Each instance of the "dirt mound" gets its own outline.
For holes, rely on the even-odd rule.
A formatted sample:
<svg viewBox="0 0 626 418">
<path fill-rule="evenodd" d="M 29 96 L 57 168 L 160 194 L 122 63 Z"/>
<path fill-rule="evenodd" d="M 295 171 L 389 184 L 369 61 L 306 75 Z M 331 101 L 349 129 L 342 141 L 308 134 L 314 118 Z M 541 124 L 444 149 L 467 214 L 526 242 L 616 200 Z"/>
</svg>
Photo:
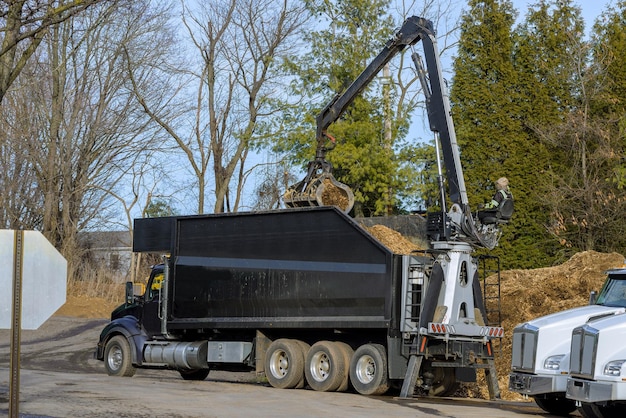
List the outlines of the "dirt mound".
<svg viewBox="0 0 626 418">
<path fill-rule="evenodd" d="M 66 303 L 56 311 L 55 316 L 65 316 L 83 318 L 110 318 L 112 310 L 121 303 L 110 302 L 102 298 L 98 297 L 82 296 L 68 295 L 66 299 Z"/>
</svg>

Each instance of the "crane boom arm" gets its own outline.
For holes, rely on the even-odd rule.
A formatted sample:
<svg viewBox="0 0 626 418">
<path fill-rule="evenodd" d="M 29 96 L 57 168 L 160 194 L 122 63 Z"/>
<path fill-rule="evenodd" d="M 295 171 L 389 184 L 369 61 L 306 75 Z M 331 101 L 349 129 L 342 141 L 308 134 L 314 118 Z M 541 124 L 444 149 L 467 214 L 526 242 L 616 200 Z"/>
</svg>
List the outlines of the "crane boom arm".
<svg viewBox="0 0 626 418">
<path fill-rule="evenodd" d="M 423 18 L 414 16 L 406 19 L 399 31 L 388 41 L 383 49 L 378 55 L 352 83 L 344 92 L 335 96 L 324 108 L 316 118 L 317 126 L 316 138 L 318 142 L 318 152 L 323 146 L 324 138 L 327 128 L 340 117 L 354 100 L 358 96 L 389 61 L 408 46 L 413 45 L 422 40 L 429 78 L 430 86 L 425 86 L 425 90 L 430 129 L 439 135 L 448 179 L 449 196 L 452 202 L 465 207 L 468 203 L 454 128 L 451 116 L 450 105 L 445 94 L 441 65 L 436 45 L 436 40 L 432 22 Z M 319 157 L 324 158 L 323 152 Z"/>
<path fill-rule="evenodd" d="M 325 158 L 326 150 L 326 129 L 333 123 L 338 120 L 354 100 L 369 84 L 384 66 L 393 58 L 407 47 L 422 41 L 426 64 L 426 68 L 422 65 L 420 56 L 413 51 L 412 57 L 425 95 L 430 129 L 436 134 L 438 140 L 436 144 L 441 146 L 442 156 L 437 155 L 439 172 L 442 214 L 436 223 L 440 226 L 434 240 L 443 242 L 462 241 L 472 245 L 491 249 L 496 245 L 500 235 L 499 227 L 494 221 L 489 225 L 476 220 L 470 209 L 455 131 L 451 113 L 451 108 L 444 80 L 434 28 L 432 22 L 424 18 L 413 16 L 406 19 L 402 26 L 386 44 L 383 49 L 343 93 L 336 95 L 323 109 L 316 118 L 317 125 L 316 134 L 317 146 L 315 160 L 309 162 L 306 178 L 289 188 L 283 197 L 286 205 L 291 207 L 325 205 L 331 204 L 342 208 L 346 213 L 350 211 L 354 202 L 354 195 L 347 185 L 337 182 L 332 175 L 332 167 Z M 445 189 L 440 163 L 441 158 L 445 166 L 448 194 Z M 446 197 L 452 202 L 450 211 L 446 213 Z M 340 196 L 335 202 L 326 196 Z M 331 189 L 335 193 L 326 193 Z"/>
</svg>

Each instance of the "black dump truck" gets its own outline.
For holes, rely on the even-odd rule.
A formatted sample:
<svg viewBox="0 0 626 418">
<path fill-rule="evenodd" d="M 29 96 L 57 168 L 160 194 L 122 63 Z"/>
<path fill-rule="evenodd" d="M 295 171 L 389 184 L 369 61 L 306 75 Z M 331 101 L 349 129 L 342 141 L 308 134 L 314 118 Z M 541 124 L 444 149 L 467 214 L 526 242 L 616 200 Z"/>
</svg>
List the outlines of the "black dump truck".
<svg viewBox="0 0 626 418">
<path fill-rule="evenodd" d="M 432 22 L 411 16 L 347 90 L 333 99 L 317 117 L 317 156 L 309 165 L 305 179 L 290 188 L 283 197 L 287 209 L 278 211 L 135 219 L 133 251 L 165 254 L 163 264 L 153 269 L 144 294 L 135 297 L 128 283 L 126 303 L 113 311 L 111 321 L 101 334 L 96 353 L 110 375 L 131 376 L 137 367 L 176 369 L 186 379 L 205 379 L 211 369 L 248 369 L 265 376 L 272 386 L 280 388 L 308 387 L 320 391 L 343 391 L 351 387 L 362 395 L 382 394 L 392 386 L 401 386 L 400 397 L 412 396 L 416 388 L 434 397 L 452 395 L 461 381 L 476 381 L 476 370 L 485 369 L 490 397 L 499 397 L 492 342 L 504 335 L 499 323 L 491 323 L 482 296 L 475 248 L 493 249 L 513 212 L 512 199 L 503 201 L 498 209 L 474 213 L 470 210 Z M 328 150 L 326 128 L 339 117 L 386 63 L 404 48 L 421 41 L 425 49 L 426 69 L 418 53 L 411 54 L 425 92 L 431 130 L 436 134 L 441 211 L 430 213 L 426 222 L 431 246 L 421 254 L 396 255 L 347 215 L 355 201 L 351 189 L 335 180 L 325 154 Z M 342 205 L 326 200 L 332 188 L 340 192 Z M 444 187 L 440 153 L 445 165 L 448 193 Z"/>
<path fill-rule="evenodd" d="M 102 332 L 97 348 L 97 358 L 104 361 L 109 375 L 132 376 L 136 367 L 177 369 L 184 379 L 204 379 L 211 369 L 252 370 L 265 375 L 272 386 L 282 388 L 310 387 L 320 391 L 346 390 L 350 385 L 361 394 L 382 394 L 393 384 L 402 384 L 411 353 L 425 356 L 419 385 L 432 394 L 449 395 L 455 391 L 460 380 L 475 380 L 474 369 L 486 366 L 485 361 L 493 358 L 489 335 L 501 336 L 501 328 L 480 325 L 461 310 L 480 306 L 481 295 L 478 280 L 468 280 L 469 291 L 456 302 L 467 336 L 459 339 L 450 334 L 457 320 L 443 324 L 432 323 L 446 294 L 436 254 L 402 255 L 393 253 L 351 218 L 335 207 L 312 207 L 263 212 L 177 217 L 135 219 L 133 251 L 166 253 L 165 264 L 154 266 L 144 295 L 128 295 L 126 303 L 112 313 L 111 321 Z M 424 340 L 415 340 L 421 328 Z"/>
</svg>

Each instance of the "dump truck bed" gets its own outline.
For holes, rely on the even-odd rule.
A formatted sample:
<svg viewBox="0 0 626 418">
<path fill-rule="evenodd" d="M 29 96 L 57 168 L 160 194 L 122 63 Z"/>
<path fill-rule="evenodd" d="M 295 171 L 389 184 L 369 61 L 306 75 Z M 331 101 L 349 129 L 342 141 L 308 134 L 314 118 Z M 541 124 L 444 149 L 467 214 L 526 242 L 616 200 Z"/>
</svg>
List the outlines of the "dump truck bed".
<svg viewBox="0 0 626 418">
<path fill-rule="evenodd" d="M 159 251 L 171 253 L 168 329 L 214 328 L 388 328 L 393 316 L 392 305 L 397 296 L 395 281 L 399 273 L 401 257 L 394 254 L 348 216 L 334 207 L 316 207 L 276 211 L 135 220 L 135 251 Z"/>
</svg>

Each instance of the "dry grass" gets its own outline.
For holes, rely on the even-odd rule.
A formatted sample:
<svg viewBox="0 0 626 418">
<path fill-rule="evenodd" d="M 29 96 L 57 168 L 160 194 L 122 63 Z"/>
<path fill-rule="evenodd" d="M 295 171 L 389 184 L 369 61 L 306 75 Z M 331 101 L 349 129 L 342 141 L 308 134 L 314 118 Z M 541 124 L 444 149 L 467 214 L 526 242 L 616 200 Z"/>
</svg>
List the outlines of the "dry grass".
<svg viewBox="0 0 626 418">
<path fill-rule="evenodd" d="M 112 311 L 115 307 L 123 303 L 125 296 L 125 290 L 124 279 L 104 269 L 97 269 L 81 268 L 79 273 L 72 274 L 68 277 L 66 303 L 54 314 L 60 316 L 67 316 L 85 318 L 109 318 Z"/>
<path fill-rule="evenodd" d="M 124 300 L 125 287 L 123 279 L 113 274 L 109 271 L 104 269 L 93 270 L 89 269 L 82 269 L 81 273 L 73 275 L 73 277 L 68 278 L 67 289 L 68 296 L 99 298 L 105 301 L 110 302 L 118 303 Z"/>
</svg>

